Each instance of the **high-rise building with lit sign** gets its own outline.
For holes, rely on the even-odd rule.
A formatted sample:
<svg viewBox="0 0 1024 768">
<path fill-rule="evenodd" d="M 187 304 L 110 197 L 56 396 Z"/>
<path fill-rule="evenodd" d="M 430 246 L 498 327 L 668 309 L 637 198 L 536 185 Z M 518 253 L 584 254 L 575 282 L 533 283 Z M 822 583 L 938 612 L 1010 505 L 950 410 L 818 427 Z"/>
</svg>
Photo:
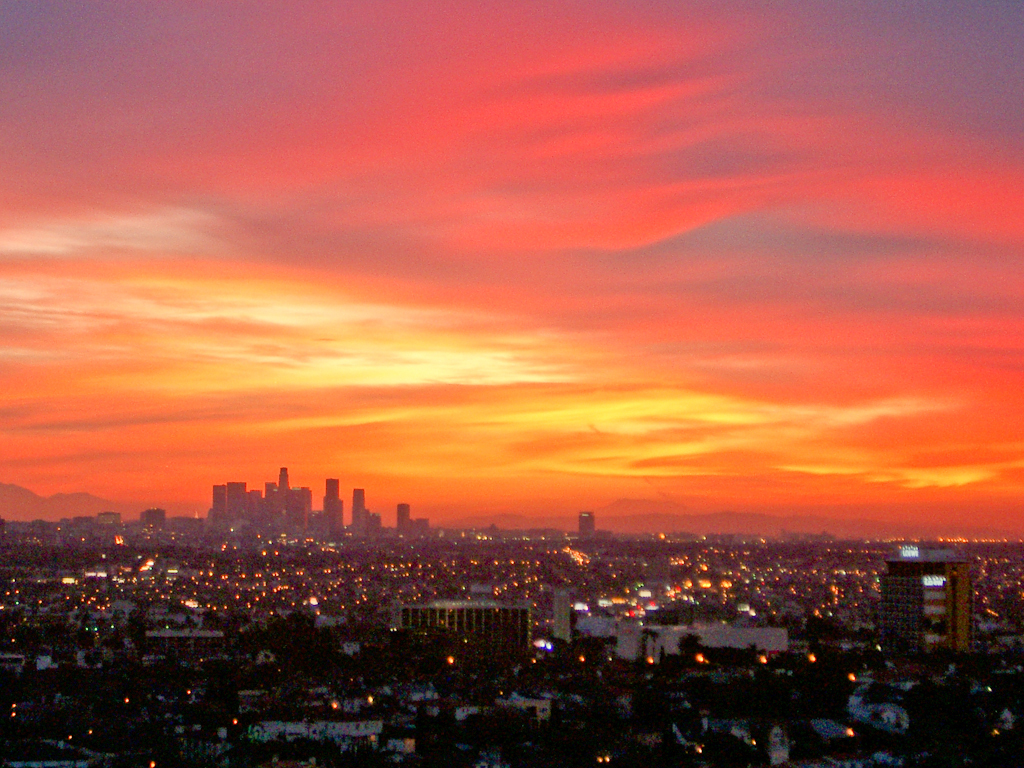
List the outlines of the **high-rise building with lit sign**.
<svg viewBox="0 0 1024 768">
<path fill-rule="evenodd" d="M 949 550 L 923 550 L 916 546 L 901 547 L 899 557 L 887 561 L 887 572 L 881 579 L 882 600 L 879 619 L 883 647 L 889 652 L 929 651 L 941 648 L 957 651 L 966 651 L 970 648 L 973 593 L 968 562 Z"/>
</svg>

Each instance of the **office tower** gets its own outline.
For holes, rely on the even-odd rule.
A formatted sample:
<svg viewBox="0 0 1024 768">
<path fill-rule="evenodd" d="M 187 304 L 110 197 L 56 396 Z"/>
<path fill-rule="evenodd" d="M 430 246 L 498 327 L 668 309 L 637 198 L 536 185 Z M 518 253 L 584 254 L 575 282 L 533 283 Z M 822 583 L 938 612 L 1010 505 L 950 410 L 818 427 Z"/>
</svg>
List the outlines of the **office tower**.
<svg viewBox="0 0 1024 768">
<path fill-rule="evenodd" d="M 97 524 L 104 525 L 119 526 L 121 523 L 121 517 L 120 513 L 111 511 L 105 511 L 97 513 L 96 520 Z"/>
<path fill-rule="evenodd" d="M 557 639 L 567 643 L 571 642 L 572 620 L 572 602 L 570 593 L 566 590 L 555 590 L 553 597 L 552 610 L 553 617 L 552 636 Z"/>
<path fill-rule="evenodd" d="M 590 511 L 583 511 L 579 513 L 578 522 L 578 534 L 580 538 L 594 538 L 596 530 L 596 523 L 594 513 Z"/>
<path fill-rule="evenodd" d="M 312 508 L 312 493 L 310 488 L 306 487 L 288 488 L 285 511 L 287 523 L 292 529 L 305 531 L 307 527 Z"/>
<path fill-rule="evenodd" d="M 357 535 L 365 535 L 367 524 L 366 520 L 365 493 L 364 489 L 353 489 L 352 504 L 352 519 L 351 528 L 353 533 Z"/>
<path fill-rule="evenodd" d="M 266 481 L 260 516 L 264 523 L 268 522 L 274 518 L 281 510 L 281 504 L 280 502 L 277 483 Z"/>
<path fill-rule="evenodd" d="M 209 514 L 210 522 L 219 522 L 226 518 L 227 504 L 227 485 L 213 485 L 212 505 Z"/>
<path fill-rule="evenodd" d="M 880 625 L 882 644 L 887 652 L 929 651 L 939 648 L 965 652 L 970 649 L 973 593 L 968 562 L 949 550 L 922 550 L 915 546 L 903 546 L 897 558 L 886 561 L 887 573 L 881 577 L 881 592 Z"/>
<path fill-rule="evenodd" d="M 263 495 L 261 491 L 255 489 L 248 491 L 247 498 L 246 516 L 251 520 L 259 518 L 263 510 Z"/>
<path fill-rule="evenodd" d="M 410 521 L 410 517 L 411 509 L 409 504 L 400 502 L 397 506 L 397 513 L 396 526 L 397 532 L 402 534 L 409 533 L 411 528 Z"/>
<path fill-rule="evenodd" d="M 228 482 L 226 485 L 226 515 L 227 519 L 234 520 L 242 519 L 245 515 L 248 504 L 247 484 L 244 482 Z"/>
<path fill-rule="evenodd" d="M 503 604 L 493 601 L 451 601 L 439 600 L 426 604 L 403 606 L 397 608 L 392 618 L 392 628 L 410 630 L 427 636 L 448 635 L 471 642 L 479 649 L 520 653 L 528 651 L 531 638 L 531 609 L 529 603 Z"/>
<path fill-rule="evenodd" d="M 325 521 L 325 526 L 328 532 L 335 533 L 343 529 L 343 503 L 340 497 L 340 480 L 328 478 L 325 484 L 325 494 L 323 500 L 323 510 Z"/>
<path fill-rule="evenodd" d="M 143 511 L 140 515 L 140 522 L 143 527 L 151 529 L 163 529 L 166 523 L 166 510 L 159 508 L 151 508 Z"/>
<path fill-rule="evenodd" d="M 288 491 L 290 487 L 287 467 L 280 467 L 278 487 L 279 492 L 284 493 Z"/>
</svg>

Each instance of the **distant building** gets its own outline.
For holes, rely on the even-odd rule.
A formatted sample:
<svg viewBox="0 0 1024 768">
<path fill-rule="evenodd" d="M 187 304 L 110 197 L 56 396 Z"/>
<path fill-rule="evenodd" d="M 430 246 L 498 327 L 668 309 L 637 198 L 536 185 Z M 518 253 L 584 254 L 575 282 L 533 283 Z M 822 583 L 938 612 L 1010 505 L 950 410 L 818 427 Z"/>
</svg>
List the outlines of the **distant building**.
<svg viewBox="0 0 1024 768">
<path fill-rule="evenodd" d="M 287 492 L 286 509 L 286 519 L 290 527 L 297 530 L 306 530 L 312 509 L 312 490 L 306 486 L 297 488 L 289 488 Z"/>
<path fill-rule="evenodd" d="M 245 517 L 248 505 L 247 483 L 243 482 L 228 482 L 226 485 L 226 518 L 230 520 L 239 520 Z"/>
<path fill-rule="evenodd" d="M 331 533 L 337 533 L 343 529 L 343 502 L 340 498 L 340 483 L 338 479 L 328 478 L 325 484 L 325 494 L 323 500 L 323 509 L 326 530 Z"/>
<path fill-rule="evenodd" d="M 429 520 L 426 518 L 411 518 L 411 508 L 409 504 L 403 503 L 397 505 L 396 528 L 397 533 L 403 536 L 414 537 L 421 537 L 429 535 Z"/>
<path fill-rule="evenodd" d="M 718 622 L 704 622 L 685 625 L 670 625 L 666 626 L 646 625 L 642 626 L 638 622 L 610 625 L 609 630 L 616 640 L 616 655 L 629 660 L 648 657 L 656 661 L 663 655 L 679 655 L 687 646 L 686 639 L 691 636 L 701 647 L 708 648 L 756 649 L 770 654 L 783 653 L 789 650 L 788 632 L 785 628 L 737 626 Z"/>
<path fill-rule="evenodd" d="M 166 510 L 158 508 L 151 508 L 143 511 L 140 515 L 140 522 L 143 527 L 154 529 L 163 529 L 166 524 Z"/>
<path fill-rule="evenodd" d="M 579 513 L 578 522 L 578 534 L 580 538 L 593 538 L 596 533 L 596 521 L 594 513 L 590 511 L 583 511 Z"/>
<path fill-rule="evenodd" d="M 210 509 L 209 516 L 212 523 L 220 523 L 226 518 L 227 508 L 227 485 L 213 485 L 212 494 L 212 505 Z"/>
<path fill-rule="evenodd" d="M 97 514 L 96 519 L 97 524 L 103 525 L 120 526 L 122 521 L 120 512 L 105 511 Z"/>
<path fill-rule="evenodd" d="M 440 600 L 425 604 L 396 607 L 392 620 L 392 627 L 428 633 L 442 633 L 475 640 L 480 644 L 493 649 L 517 652 L 528 650 L 531 638 L 531 610 L 528 602 L 513 605 L 484 600 L 448 601 Z"/>
<path fill-rule="evenodd" d="M 368 512 L 365 505 L 365 490 L 360 488 L 353 489 L 352 504 L 352 515 L 351 530 L 356 535 L 366 535 L 367 521 Z"/>
<path fill-rule="evenodd" d="M 218 630 L 188 629 L 160 629 L 146 631 L 145 638 L 148 649 L 152 652 L 165 655 L 170 654 L 187 657 L 207 655 L 221 651 L 224 646 L 224 633 Z"/>
<path fill-rule="evenodd" d="M 883 647 L 889 652 L 926 651 L 942 648 L 957 651 L 969 651 L 972 631 L 971 621 L 973 593 L 968 562 L 949 550 L 922 550 L 915 546 L 903 546 L 897 558 L 886 561 L 888 571 L 881 579 L 880 629 Z"/>
</svg>

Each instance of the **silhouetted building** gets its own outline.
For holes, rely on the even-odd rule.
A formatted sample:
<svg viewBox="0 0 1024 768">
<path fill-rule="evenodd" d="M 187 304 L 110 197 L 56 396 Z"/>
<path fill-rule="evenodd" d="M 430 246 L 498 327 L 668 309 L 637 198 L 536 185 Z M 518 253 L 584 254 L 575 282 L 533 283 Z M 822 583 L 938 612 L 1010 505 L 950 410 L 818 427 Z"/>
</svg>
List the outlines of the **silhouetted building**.
<svg viewBox="0 0 1024 768">
<path fill-rule="evenodd" d="M 278 484 L 273 482 L 266 482 L 265 487 L 260 517 L 264 523 L 267 523 L 283 514 L 283 502 L 280 497 L 278 489 Z"/>
<path fill-rule="evenodd" d="M 881 593 L 880 626 L 882 643 L 887 652 L 928 651 L 941 648 L 957 651 L 969 651 L 972 631 L 971 622 L 973 595 L 968 562 L 948 550 L 921 550 L 915 546 L 903 546 L 897 559 L 887 560 L 887 573 L 881 577 Z"/>
<path fill-rule="evenodd" d="M 399 503 L 397 507 L 396 528 L 399 533 L 407 533 L 409 530 L 411 521 L 410 517 L 411 509 L 409 504 L 405 503 Z"/>
<path fill-rule="evenodd" d="M 212 504 L 209 514 L 211 522 L 218 523 L 225 519 L 227 510 L 227 485 L 214 485 L 212 493 Z"/>
<path fill-rule="evenodd" d="M 244 482 L 228 482 L 226 485 L 226 518 L 233 521 L 242 519 L 246 514 L 248 503 L 247 484 Z"/>
<path fill-rule="evenodd" d="M 365 535 L 367 528 L 367 520 L 368 512 L 365 506 L 365 490 L 357 488 L 353 489 L 352 506 L 352 517 L 351 530 L 356 535 Z"/>
<path fill-rule="evenodd" d="M 593 512 L 589 511 L 583 511 L 579 513 L 578 522 L 578 534 L 580 538 L 594 538 L 596 531 L 596 520 Z"/>
<path fill-rule="evenodd" d="M 110 511 L 105 511 L 97 514 L 96 519 L 97 524 L 102 525 L 117 526 L 121 525 L 121 513 Z"/>
<path fill-rule="evenodd" d="M 291 528 L 305 530 L 307 526 L 312 509 L 312 493 L 310 488 L 306 487 L 289 488 L 287 492 L 286 513 L 287 523 Z"/>
<path fill-rule="evenodd" d="M 393 628 L 410 630 L 427 634 L 447 634 L 478 641 L 481 645 L 494 649 L 518 652 L 528 650 L 531 638 L 531 611 L 529 603 L 511 605 L 490 601 L 440 601 L 419 605 L 402 606 L 396 609 L 392 619 Z"/>
<path fill-rule="evenodd" d="M 281 467 L 279 473 L 278 491 L 283 493 L 290 489 L 288 471 L 287 467 Z"/>
<path fill-rule="evenodd" d="M 264 504 L 264 500 L 262 492 L 256 489 L 247 491 L 247 503 L 246 516 L 251 519 L 255 520 L 259 518 L 263 512 Z"/>
<path fill-rule="evenodd" d="M 151 508 L 143 511 L 140 515 L 140 522 L 142 526 L 146 528 L 159 530 L 164 528 L 166 524 L 166 510 L 159 508 Z"/>
<path fill-rule="evenodd" d="M 323 501 L 323 510 L 326 530 L 331 533 L 336 533 L 343 529 L 343 502 L 340 498 L 340 480 L 328 478 L 325 484 L 325 493 Z"/>
</svg>

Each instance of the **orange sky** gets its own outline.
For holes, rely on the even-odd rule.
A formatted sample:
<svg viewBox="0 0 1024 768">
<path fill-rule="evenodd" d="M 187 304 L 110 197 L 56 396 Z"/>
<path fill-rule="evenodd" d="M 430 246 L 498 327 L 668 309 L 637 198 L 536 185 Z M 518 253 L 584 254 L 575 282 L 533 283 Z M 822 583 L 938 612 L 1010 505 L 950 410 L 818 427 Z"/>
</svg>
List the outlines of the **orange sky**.
<svg viewBox="0 0 1024 768">
<path fill-rule="evenodd" d="M 1024 8 L 1016 3 L 879 3 L 726 4 L 648 3 L 279 3 L 250 7 L 221 3 L 0 4 L 0 480 L 45 493 L 84 491 L 130 504 L 206 512 L 213 482 L 274 480 L 280 465 L 319 496 L 325 476 L 367 489 L 368 504 L 388 516 L 400 500 L 436 521 L 505 510 L 546 518 L 627 498 L 677 501 L 694 512 L 732 510 L 827 514 L 1024 530 L 1024 131 Z"/>
</svg>

